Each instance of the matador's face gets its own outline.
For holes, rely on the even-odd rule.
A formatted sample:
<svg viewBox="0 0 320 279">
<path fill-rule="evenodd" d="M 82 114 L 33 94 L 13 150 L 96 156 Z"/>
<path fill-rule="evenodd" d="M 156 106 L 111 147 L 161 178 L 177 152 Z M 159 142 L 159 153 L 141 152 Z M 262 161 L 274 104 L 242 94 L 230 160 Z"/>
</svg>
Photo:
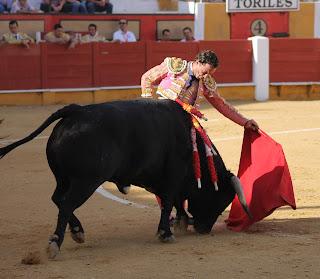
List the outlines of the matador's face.
<svg viewBox="0 0 320 279">
<path fill-rule="evenodd" d="M 197 79 L 201 79 L 205 77 L 204 76 L 208 74 L 213 75 L 213 73 L 217 70 L 213 66 L 207 63 L 200 63 L 199 61 L 195 61 L 193 64 L 193 68 L 192 70 L 194 74 Z"/>
</svg>

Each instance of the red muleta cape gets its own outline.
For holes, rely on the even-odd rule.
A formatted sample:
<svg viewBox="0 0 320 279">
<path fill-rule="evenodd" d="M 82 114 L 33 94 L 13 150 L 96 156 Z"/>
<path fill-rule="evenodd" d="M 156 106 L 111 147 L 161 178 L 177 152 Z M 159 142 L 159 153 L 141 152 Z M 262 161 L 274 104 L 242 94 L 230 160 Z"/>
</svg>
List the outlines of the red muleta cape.
<svg viewBox="0 0 320 279">
<path fill-rule="evenodd" d="M 275 141 L 261 130 L 257 133 L 245 128 L 238 175 L 242 184 L 244 193 L 250 210 L 253 216 L 252 220 L 248 217 L 242 208 L 237 197 L 233 200 L 229 216 L 226 221 L 228 228 L 234 231 L 241 231 L 247 228 L 254 223 L 261 220 L 272 213 L 277 208 L 286 205 L 290 206 L 294 209 L 296 209 L 295 199 L 293 189 L 292 181 L 284 153 L 280 144 Z"/>
</svg>

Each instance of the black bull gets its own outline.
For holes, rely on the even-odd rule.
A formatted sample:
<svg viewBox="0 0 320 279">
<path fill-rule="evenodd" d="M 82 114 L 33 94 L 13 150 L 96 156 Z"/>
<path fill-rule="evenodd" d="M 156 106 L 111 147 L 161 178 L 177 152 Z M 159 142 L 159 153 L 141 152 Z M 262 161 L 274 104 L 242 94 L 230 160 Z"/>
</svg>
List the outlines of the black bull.
<svg viewBox="0 0 320 279">
<path fill-rule="evenodd" d="M 50 239 L 49 251 L 52 258 L 56 255 L 63 241 L 65 230 L 68 222 L 74 241 L 83 242 L 83 229 L 79 220 L 72 212 L 86 201 L 103 182 L 107 181 L 114 182 L 118 187 L 120 191 L 131 184 L 143 187 L 161 197 L 163 207 L 158 229 L 160 239 L 164 241 L 172 240 L 173 236 L 170 230 L 169 219 L 170 213 L 174 205 L 177 211 L 178 224 L 184 226 L 187 219 L 187 215 L 183 208 L 183 201 L 188 198 L 189 210 L 194 218 L 194 226 L 197 231 L 202 233 L 210 231 L 218 217 L 232 201 L 237 190 L 239 198 L 243 200 L 239 187 L 233 187 L 237 180 L 226 168 L 222 159 L 215 148 L 218 155 L 213 158 L 218 177 L 219 190 L 215 191 L 214 186 L 211 182 L 208 169 L 204 146 L 201 139 L 197 136 L 202 175 L 202 188 L 198 189 L 196 180 L 194 176 L 191 138 L 190 133 L 191 125 L 190 116 L 175 102 L 168 100 L 137 100 L 133 101 L 120 101 L 86 106 L 70 105 L 63 108 L 54 113 L 36 130 L 25 138 L 0 149 L 0 159 L 16 147 L 31 140 L 57 119 L 61 119 L 54 128 L 47 144 L 46 152 L 49 165 L 56 179 L 57 185 L 52 199 L 59 209 L 56 231 Z"/>
</svg>

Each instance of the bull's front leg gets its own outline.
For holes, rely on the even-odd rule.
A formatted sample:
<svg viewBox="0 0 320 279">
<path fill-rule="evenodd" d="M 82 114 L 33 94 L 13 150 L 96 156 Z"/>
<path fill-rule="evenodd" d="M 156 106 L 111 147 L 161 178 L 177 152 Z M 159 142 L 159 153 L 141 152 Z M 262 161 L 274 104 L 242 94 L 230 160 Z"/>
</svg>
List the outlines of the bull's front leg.
<svg viewBox="0 0 320 279">
<path fill-rule="evenodd" d="M 161 210 L 161 215 L 160 222 L 158 228 L 158 233 L 160 241 L 167 243 L 175 242 L 175 238 L 172 233 L 170 229 L 170 220 L 169 220 L 171 212 L 173 208 L 173 197 L 163 197 L 162 195 L 161 200 L 162 207 Z"/>
</svg>

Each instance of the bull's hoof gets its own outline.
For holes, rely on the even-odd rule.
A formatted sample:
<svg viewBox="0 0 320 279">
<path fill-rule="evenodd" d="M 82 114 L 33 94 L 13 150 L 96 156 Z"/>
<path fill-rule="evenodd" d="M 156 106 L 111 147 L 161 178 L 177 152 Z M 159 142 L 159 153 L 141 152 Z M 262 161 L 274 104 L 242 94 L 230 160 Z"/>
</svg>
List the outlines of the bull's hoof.
<svg viewBox="0 0 320 279">
<path fill-rule="evenodd" d="M 85 238 L 83 228 L 78 226 L 73 227 L 69 226 L 70 231 L 72 239 L 76 242 L 79 243 L 83 243 L 85 242 Z"/>
<path fill-rule="evenodd" d="M 160 231 L 158 237 L 161 242 L 166 243 L 174 243 L 176 240 L 173 234 L 171 233 L 167 233 L 163 231 Z"/>
<path fill-rule="evenodd" d="M 49 239 L 49 243 L 47 249 L 47 254 L 49 259 L 54 259 L 58 254 L 60 250 L 57 242 L 59 238 L 57 235 L 52 235 Z"/>
<path fill-rule="evenodd" d="M 125 186 L 127 187 L 123 187 L 123 194 L 128 194 L 131 188 L 130 186 Z"/>
<path fill-rule="evenodd" d="M 83 232 L 79 232 L 75 233 L 71 232 L 71 236 L 74 241 L 78 243 L 84 243 L 85 241 L 85 237 Z"/>
<path fill-rule="evenodd" d="M 128 185 L 116 184 L 116 187 L 117 185 L 119 191 L 123 194 L 128 194 L 130 190 L 131 186 L 132 185 Z"/>
</svg>

